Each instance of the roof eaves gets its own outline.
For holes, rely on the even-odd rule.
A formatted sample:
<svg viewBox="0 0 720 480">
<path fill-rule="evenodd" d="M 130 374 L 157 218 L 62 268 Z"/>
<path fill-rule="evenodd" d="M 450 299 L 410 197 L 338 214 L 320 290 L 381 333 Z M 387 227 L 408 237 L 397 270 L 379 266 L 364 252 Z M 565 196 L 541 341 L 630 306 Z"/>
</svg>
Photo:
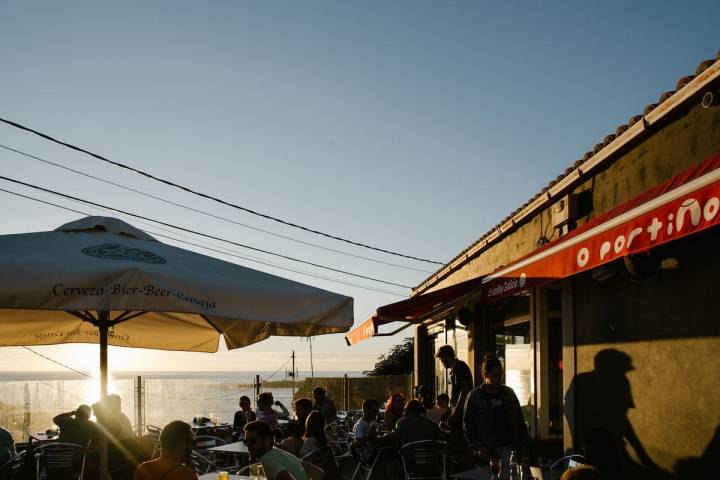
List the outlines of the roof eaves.
<svg viewBox="0 0 720 480">
<path fill-rule="evenodd" d="M 526 221 L 532 215 L 583 181 L 585 177 L 612 159 L 616 153 L 652 126 L 670 114 L 673 110 L 692 98 L 714 81 L 720 78 L 720 49 L 715 58 L 700 62 L 694 76 L 684 76 L 678 80 L 675 91 L 664 92 L 659 98 L 659 102 L 645 107 L 643 114 L 631 117 L 627 125 L 618 126 L 615 134 L 607 135 L 602 142 L 595 145 L 592 152 L 586 152 L 583 159 L 576 162 L 524 205 L 460 253 L 449 262 L 414 288 L 411 295 L 420 294 L 440 281 L 496 241 L 501 239 L 505 234 Z"/>
</svg>

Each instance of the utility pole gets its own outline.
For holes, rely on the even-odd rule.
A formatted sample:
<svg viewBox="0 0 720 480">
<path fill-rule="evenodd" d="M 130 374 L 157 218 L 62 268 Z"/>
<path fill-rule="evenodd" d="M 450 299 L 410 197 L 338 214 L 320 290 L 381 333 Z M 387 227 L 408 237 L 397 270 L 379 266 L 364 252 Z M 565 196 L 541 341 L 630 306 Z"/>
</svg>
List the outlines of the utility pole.
<svg viewBox="0 0 720 480">
<path fill-rule="evenodd" d="M 312 342 L 312 337 L 309 337 L 310 355 L 311 376 L 312 379 L 314 379 L 314 368 L 313 361 Z"/>
<path fill-rule="evenodd" d="M 295 352 L 293 349 L 292 352 L 292 396 L 294 400 L 295 392 L 295 379 L 296 381 L 295 375 L 296 377 L 295 370 Z"/>
</svg>

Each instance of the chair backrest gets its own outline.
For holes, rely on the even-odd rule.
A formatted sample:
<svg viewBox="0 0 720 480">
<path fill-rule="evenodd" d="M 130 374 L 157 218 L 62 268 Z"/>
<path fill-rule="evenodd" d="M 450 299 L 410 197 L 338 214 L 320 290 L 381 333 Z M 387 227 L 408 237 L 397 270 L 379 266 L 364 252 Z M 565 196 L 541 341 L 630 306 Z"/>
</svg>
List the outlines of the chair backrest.
<svg viewBox="0 0 720 480">
<path fill-rule="evenodd" d="M 207 435 L 200 435 L 195 437 L 194 450 L 205 451 L 211 448 L 227 444 L 227 442 L 221 438 L 215 436 Z"/>
<path fill-rule="evenodd" d="M 19 477 L 22 473 L 25 461 L 25 458 L 27 454 L 27 449 L 18 453 L 6 463 L 0 467 L 0 480 L 14 480 Z"/>
<path fill-rule="evenodd" d="M 302 457 L 303 464 L 311 464 L 323 470 L 324 474 L 323 476 L 334 479 L 338 472 L 338 466 L 336 462 L 334 453 L 332 449 L 328 444 L 311 452 Z"/>
<path fill-rule="evenodd" d="M 82 478 L 85 465 L 86 449 L 82 446 L 74 444 L 64 443 L 49 443 L 36 448 L 33 452 L 36 459 L 37 473 L 38 479 L 44 470 L 47 478 L 52 478 L 55 476 L 61 476 L 64 478 Z"/>
<path fill-rule="evenodd" d="M 213 461 L 207 457 L 196 451 L 191 451 L 191 460 L 192 468 L 200 475 L 212 472 L 216 469 L 216 467 Z"/>
<path fill-rule="evenodd" d="M 309 480 L 325 480 L 326 475 L 323 469 L 311 463 L 306 461 L 302 461 L 302 466 L 308 476 Z"/>
<path fill-rule="evenodd" d="M 429 440 L 421 441 L 411 442 L 402 446 L 400 450 L 406 480 L 419 479 L 428 480 L 432 479 L 445 480 L 447 477 L 446 454 L 446 443 L 440 441 Z"/>
</svg>

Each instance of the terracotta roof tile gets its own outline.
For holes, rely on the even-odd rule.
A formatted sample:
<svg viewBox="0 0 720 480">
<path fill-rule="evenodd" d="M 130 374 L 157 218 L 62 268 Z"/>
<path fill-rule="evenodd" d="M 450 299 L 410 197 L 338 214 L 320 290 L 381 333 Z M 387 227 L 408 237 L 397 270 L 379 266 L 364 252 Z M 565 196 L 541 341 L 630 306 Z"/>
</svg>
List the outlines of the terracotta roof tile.
<svg viewBox="0 0 720 480">
<path fill-rule="evenodd" d="M 695 76 L 697 76 L 704 72 L 704 71 L 712 65 L 713 65 L 716 60 L 714 59 L 709 59 L 701 62 L 698 65 L 695 72 Z"/>
</svg>

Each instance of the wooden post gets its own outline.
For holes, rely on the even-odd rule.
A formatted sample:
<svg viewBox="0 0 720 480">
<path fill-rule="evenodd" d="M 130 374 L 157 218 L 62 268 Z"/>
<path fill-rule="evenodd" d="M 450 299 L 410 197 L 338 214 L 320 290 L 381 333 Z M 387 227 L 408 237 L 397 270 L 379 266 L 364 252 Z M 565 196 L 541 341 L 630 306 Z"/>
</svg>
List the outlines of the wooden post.
<svg viewBox="0 0 720 480">
<path fill-rule="evenodd" d="M 136 436 L 142 436 L 144 429 L 143 406 L 143 397 L 144 391 L 142 381 L 142 376 L 137 376 L 136 379 L 137 384 L 136 391 Z"/>
</svg>

